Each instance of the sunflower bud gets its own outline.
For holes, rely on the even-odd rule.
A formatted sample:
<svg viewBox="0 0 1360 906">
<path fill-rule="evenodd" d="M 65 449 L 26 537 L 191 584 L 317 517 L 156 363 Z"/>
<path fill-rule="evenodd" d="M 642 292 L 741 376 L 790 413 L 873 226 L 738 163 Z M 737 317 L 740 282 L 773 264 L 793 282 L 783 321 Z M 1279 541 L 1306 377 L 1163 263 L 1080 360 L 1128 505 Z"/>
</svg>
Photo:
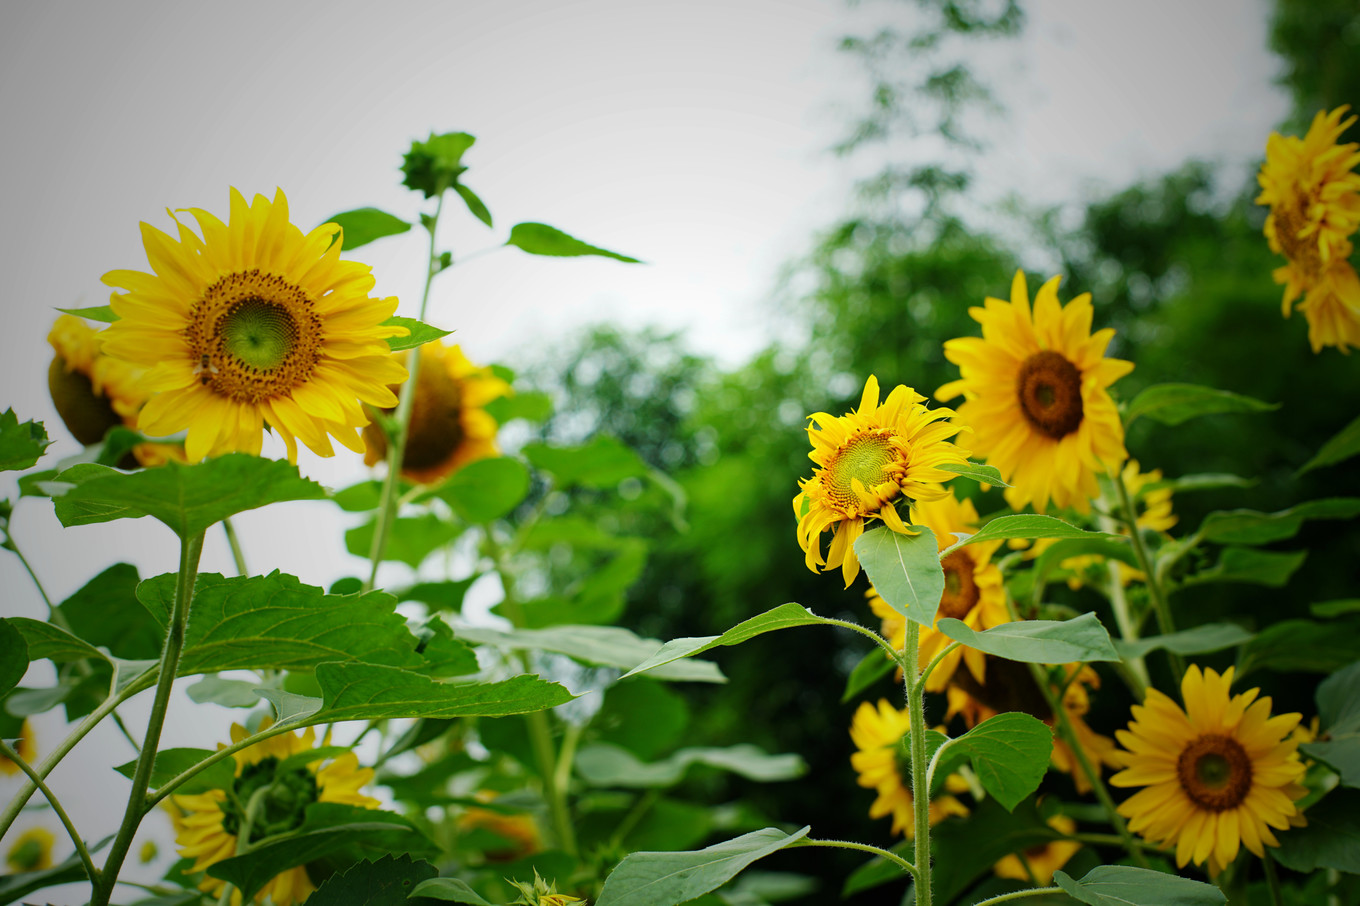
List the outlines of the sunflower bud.
<svg viewBox="0 0 1360 906">
<path fill-rule="evenodd" d="M 426 198 L 433 198 L 455 185 L 460 175 L 468 169 L 461 164 L 461 157 L 476 141 L 475 137 L 466 133 L 457 132 L 438 135 L 432 133 L 426 141 L 415 141 L 404 157 L 402 170 L 405 175 L 403 182 L 408 188 L 423 192 Z"/>
</svg>

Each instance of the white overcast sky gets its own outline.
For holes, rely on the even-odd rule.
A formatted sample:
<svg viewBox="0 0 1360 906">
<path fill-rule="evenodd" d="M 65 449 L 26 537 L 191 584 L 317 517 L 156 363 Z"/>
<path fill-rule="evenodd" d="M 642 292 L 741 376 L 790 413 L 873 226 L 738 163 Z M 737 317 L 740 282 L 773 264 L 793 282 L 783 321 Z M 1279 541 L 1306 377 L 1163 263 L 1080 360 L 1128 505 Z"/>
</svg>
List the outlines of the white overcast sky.
<svg viewBox="0 0 1360 906">
<path fill-rule="evenodd" d="M 509 249 L 470 261 L 437 282 L 428 320 L 450 329 L 474 359 L 524 361 L 591 319 L 685 330 L 695 347 L 733 365 L 768 342 L 781 315 L 766 300 L 781 264 L 807 249 L 811 234 L 847 210 L 852 169 L 825 149 L 845 136 L 846 105 L 868 99 L 858 68 L 834 49 L 841 34 L 911 14 L 915 4 L 829 0 L 502 0 L 498 2 L 0 3 L 0 229 L 2 408 L 45 420 L 61 454 L 76 451 L 46 398 L 47 332 L 57 308 L 105 304 L 100 275 L 113 268 L 146 269 L 137 222 L 168 228 L 167 207 L 201 206 L 225 216 L 229 185 L 251 193 L 285 189 L 297 224 L 308 227 L 339 211 L 372 204 L 413 220 L 423 203 L 399 184 L 399 158 L 411 139 L 439 130 L 476 134 L 465 179 L 491 207 L 498 228 L 488 232 L 468 216 L 452 216 L 440 244 L 462 255 L 498 244 L 516 221 L 538 220 L 649 263 L 536 259 Z M 1267 46 L 1264 0 L 1158 0 L 1134 4 L 1087 0 L 1038 0 L 1024 38 L 976 62 L 999 83 L 1011 111 L 986 129 L 992 145 L 979 172 L 984 193 L 1020 191 L 1030 202 L 1058 202 L 1170 168 L 1193 155 L 1249 167 L 1288 108 Z M 16 512 L 16 534 L 54 597 L 64 597 L 116 559 L 137 563 L 145 577 L 174 569 L 177 551 L 167 530 L 140 523 L 60 529 L 45 501 L 27 499 Z M 322 505 L 285 505 L 239 519 L 253 572 L 282 569 L 320 586 L 359 568 L 339 551 L 344 524 Z M 416 232 L 364 248 L 355 256 L 374 266 L 380 293 L 399 295 L 406 315 L 418 305 L 424 243 Z M 13 557 L 0 551 L 0 614 L 42 616 L 41 604 Z M 320 461 L 303 451 L 302 470 L 331 486 L 343 486 L 364 474 L 352 457 Z M 81 771 L 104 771 L 99 751 L 55 775 L 55 785 L 80 790 Z M 205 552 L 203 570 L 231 572 L 225 543 L 214 534 Z M 165 745 L 211 745 L 198 731 L 172 719 Z M 108 815 L 91 795 L 71 802 L 75 820 Z M 60 721 L 40 724 L 40 747 L 54 744 Z M 46 682 L 45 666 L 34 666 L 28 682 Z M 111 734 L 91 749 L 119 749 Z"/>
</svg>

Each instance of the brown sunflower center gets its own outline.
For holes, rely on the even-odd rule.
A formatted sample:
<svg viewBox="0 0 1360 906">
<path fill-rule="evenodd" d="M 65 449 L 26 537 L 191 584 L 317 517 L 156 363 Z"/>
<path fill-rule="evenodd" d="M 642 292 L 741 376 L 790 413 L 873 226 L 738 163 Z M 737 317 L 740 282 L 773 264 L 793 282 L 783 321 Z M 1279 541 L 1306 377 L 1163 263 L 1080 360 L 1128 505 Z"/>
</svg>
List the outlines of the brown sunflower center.
<svg viewBox="0 0 1360 906">
<path fill-rule="evenodd" d="M 1017 378 L 1016 390 L 1022 413 L 1036 429 L 1057 441 L 1080 427 L 1084 413 L 1081 391 L 1081 373 L 1064 355 L 1052 350 L 1043 350 L 1028 357 L 1021 366 Z"/>
<path fill-rule="evenodd" d="M 1213 811 L 1221 811 L 1234 808 L 1244 800 L 1251 789 L 1253 773 L 1250 758 L 1238 741 L 1230 737 L 1216 734 L 1205 734 L 1192 741 L 1181 753 L 1177 762 L 1177 772 L 1180 785 L 1190 799 L 1203 808 Z"/>
<path fill-rule="evenodd" d="M 1309 223 L 1305 213 L 1309 200 L 1306 196 L 1299 195 L 1293 205 L 1281 205 L 1273 210 L 1275 237 L 1286 257 L 1308 278 L 1317 278 L 1322 272 L 1321 258 L 1316 233 L 1301 238 L 1298 233 Z"/>
<path fill-rule="evenodd" d="M 977 604 L 980 598 L 980 593 L 974 577 L 975 565 L 970 555 L 961 548 L 946 556 L 941 564 L 944 571 L 945 585 L 938 612 L 937 618 L 952 618 L 964 620 Z"/>
<path fill-rule="evenodd" d="M 321 320 L 308 293 L 280 277 L 255 270 L 227 274 L 208 288 L 192 309 L 190 323 L 184 332 L 200 383 L 216 394 L 240 402 L 251 403 L 286 396 L 295 388 L 310 379 L 320 359 L 322 341 Z"/>
<path fill-rule="evenodd" d="M 891 431 L 875 430 L 852 436 L 837 452 L 825 468 L 824 485 L 832 504 L 848 510 L 864 510 L 864 504 L 854 490 L 855 480 L 867 491 L 890 480 L 893 476 L 891 468 L 899 459 L 898 451 L 892 440 Z"/>
</svg>

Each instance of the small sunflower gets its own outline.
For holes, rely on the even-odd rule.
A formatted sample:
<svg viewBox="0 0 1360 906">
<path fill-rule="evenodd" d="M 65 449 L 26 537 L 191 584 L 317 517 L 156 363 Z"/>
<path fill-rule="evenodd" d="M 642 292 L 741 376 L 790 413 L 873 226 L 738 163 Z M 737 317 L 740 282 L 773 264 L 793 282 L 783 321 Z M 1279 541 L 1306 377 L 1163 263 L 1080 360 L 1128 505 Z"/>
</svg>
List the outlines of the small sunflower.
<svg viewBox="0 0 1360 906">
<path fill-rule="evenodd" d="M 1010 302 L 988 297 L 984 307 L 972 307 L 969 314 L 981 324 L 983 336 L 950 339 L 944 344 L 946 359 L 960 366 L 961 379 L 942 386 L 936 395 L 941 401 L 964 395 L 957 417 L 974 430 L 978 450 L 1012 486 L 1005 489 L 1006 501 L 1017 510 L 1028 504 L 1043 513 L 1050 503 L 1086 512 L 1098 491 L 1096 476 L 1119 466 L 1126 459 L 1122 422 L 1107 387 L 1132 370 L 1132 362 L 1103 357 L 1114 331 L 1110 328 L 1090 333 L 1093 312 L 1089 293 L 1075 297 L 1063 308 L 1057 297 L 1058 276 L 1048 281 L 1037 291 L 1032 314 L 1024 272 L 1018 271 L 1013 281 Z"/>
<path fill-rule="evenodd" d="M 54 353 L 48 376 L 49 390 L 58 413 L 75 439 L 86 446 L 101 442 L 110 428 L 121 425 L 133 430 L 138 429 L 138 414 L 150 395 L 140 384 L 146 370 L 103 354 L 102 341 L 106 332 L 92 329 L 80 318 L 63 314 L 56 319 L 48 337 Z M 120 466 L 128 467 L 160 465 L 171 459 L 184 460 L 183 448 L 176 444 L 137 444 Z"/>
<path fill-rule="evenodd" d="M 1029 848 L 1020 854 L 1011 853 L 994 864 L 993 871 L 998 877 L 1029 881 L 1032 873 L 1033 881 L 1039 886 L 1047 886 L 1051 884 L 1054 872 L 1062 868 L 1081 847 L 1080 843 L 1066 838 Z M 1076 823 L 1069 817 L 1059 814 L 1048 819 L 1047 824 L 1060 833 L 1071 836 L 1076 830 Z M 1024 862 L 1019 858 L 1024 855 Z"/>
<path fill-rule="evenodd" d="M 511 880 L 510 883 L 521 895 L 513 902 L 519 906 L 576 906 L 588 906 L 587 901 L 571 895 L 556 892 L 556 883 L 544 881 L 535 867 L 533 882 L 523 882 Z"/>
<path fill-rule="evenodd" d="M 971 545 L 952 552 L 942 562 L 945 584 L 936 619 L 953 618 L 961 620 L 974 630 L 985 630 L 1009 621 L 1001 572 L 990 558 L 1003 542 L 995 541 Z M 980 521 L 971 500 L 958 501 L 951 490 L 945 498 L 921 503 L 916 507 L 915 522 L 931 529 L 941 551 L 955 542 L 954 533 L 974 533 Z M 946 655 L 927 680 L 926 689 L 933 692 L 943 691 L 962 659 L 979 683 L 984 681 L 985 661 L 983 652 L 964 646 Z M 905 643 L 905 620 L 875 593 L 869 597 L 870 608 L 883 620 L 883 635 L 900 651 Z M 919 636 L 919 665 L 924 667 L 953 641 L 933 627 L 922 627 Z"/>
<path fill-rule="evenodd" d="M 487 860 L 493 862 L 518 861 L 542 850 L 542 841 L 538 826 L 532 815 L 524 812 L 505 812 L 473 806 L 466 809 L 457 820 L 457 829 L 464 833 L 476 830 L 486 830 L 505 841 L 501 847 L 483 851 Z M 480 791 L 473 796 L 480 802 L 492 803 L 498 795 L 490 791 Z"/>
<path fill-rule="evenodd" d="M 1262 190 L 1255 203 L 1271 206 L 1263 230 L 1272 250 L 1285 256 L 1289 262 L 1275 272 L 1276 282 L 1285 284 L 1283 311 L 1287 317 L 1294 298 L 1316 286 L 1331 266 L 1348 258 L 1352 250 L 1349 238 L 1360 226 L 1360 173 L 1353 172 L 1360 161 L 1360 143 L 1339 144 L 1339 138 L 1358 119 L 1354 116 L 1341 121 L 1349 106 L 1342 106 L 1328 113 L 1319 110 L 1303 139 L 1272 133 L 1267 140 L 1265 161 L 1257 178 Z"/>
<path fill-rule="evenodd" d="M 251 841 L 297 828 L 304 820 L 306 806 L 314 802 L 331 802 L 377 809 L 379 801 L 358 791 L 374 776 L 371 768 L 359 768 L 357 757 L 349 751 L 324 763 L 325 755 L 314 762 L 279 771 L 277 766 L 289 757 L 315 748 L 316 738 L 312 727 L 298 734 L 287 733 L 272 737 L 234 754 L 237 775 L 230 790 L 212 790 L 199 794 L 170 796 L 179 855 L 195 860 L 189 872 L 204 872 L 209 866 L 235 855 L 246 806 L 254 795 L 265 789 L 263 805 L 251 830 Z M 306 899 L 315 887 L 303 866 L 296 866 L 273 878 L 254 898 L 260 904 L 268 897 L 274 906 L 290 906 Z M 225 882 L 205 875 L 198 888 L 214 896 L 220 895 Z M 231 726 L 231 742 L 238 743 L 249 735 L 241 725 Z M 232 893 L 233 906 L 242 904 L 239 890 Z M 272 722 L 266 719 L 260 727 L 265 730 Z"/>
<path fill-rule="evenodd" d="M 905 743 L 909 735 L 909 716 L 907 710 L 898 710 L 881 698 L 876 707 L 868 702 L 862 702 L 853 717 L 850 735 L 858 750 L 851 755 L 851 763 L 858 775 L 857 782 L 860 786 L 877 790 L 878 795 L 868 811 L 871 819 L 892 815 L 892 834 L 901 833 L 907 838 L 914 837 L 914 801 L 910 786 L 911 780 L 910 762 Z M 929 822 L 933 826 L 951 815 L 967 816 L 968 808 L 953 795 L 945 794 L 932 799 L 929 808 Z M 956 775 L 952 775 L 944 782 L 947 793 L 966 792 L 968 784 Z"/>
<path fill-rule="evenodd" d="M 1143 473 L 1137 460 L 1129 460 L 1123 469 L 1122 477 L 1137 511 L 1135 522 L 1140 531 L 1168 532 L 1178 521 L 1172 506 L 1172 489 L 1164 487 L 1145 491 L 1148 486 L 1160 482 L 1164 476 L 1160 469 L 1156 469 Z M 1070 588 L 1077 591 L 1084 583 L 1087 569 L 1106 562 L 1100 555 L 1083 555 L 1062 560 L 1060 566 L 1071 573 L 1067 581 Z M 1124 586 L 1133 581 L 1144 581 L 1146 576 L 1142 572 L 1118 561 L 1110 560 L 1109 565 Z M 1058 539 L 1042 539 L 1035 542 L 1031 550 L 1032 555 L 1037 556 Z M 1128 535 L 1126 527 L 1121 523 L 1116 531 Z"/>
<path fill-rule="evenodd" d="M 496 442 L 497 421 L 483 409 L 488 402 L 513 393 L 510 385 L 487 366 L 476 366 L 465 356 L 458 345 L 447 347 L 436 341 L 422 347 L 421 360 L 401 474 L 412 481 L 427 484 L 438 482 L 470 462 L 500 455 Z M 363 429 L 366 465 L 374 466 L 388 455 L 386 436 L 378 426 L 371 424 Z"/>
<path fill-rule="evenodd" d="M 1110 783 L 1122 787 L 1145 787 L 1118 806 L 1132 830 L 1155 844 L 1175 845 L 1177 865 L 1208 862 L 1211 873 L 1217 873 L 1234 860 L 1242 845 L 1261 858 L 1265 847 L 1279 845 L 1271 829 L 1284 830 L 1296 821 L 1302 823 L 1295 802 L 1307 793 L 1299 782 L 1304 773 L 1293 734 L 1302 716 L 1296 713 L 1271 716 L 1271 698 L 1258 698 L 1259 688 L 1231 696 L 1234 667 L 1221 674 L 1191 665 L 1181 682 L 1184 710 L 1163 693 L 1151 688 L 1143 704 L 1133 706 L 1129 730 L 1115 733 L 1124 750 L 1116 753 L 1126 769 L 1112 776 Z"/>
<path fill-rule="evenodd" d="M 238 450 L 258 455 L 266 423 L 285 440 L 290 462 L 296 461 L 298 439 L 320 456 L 333 456 L 330 435 L 359 454 L 365 449 L 356 429 L 369 423 L 359 401 L 383 408 L 397 403 L 388 386 L 405 380 L 406 371 L 390 353 L 384 338 L 406 334 L 406 328 L 382 326 L 396 309 L 396 298 L 371 298 L 374 281 L 367 265 L 340 259 L 341 228 L 328 223 L 305 234 L 290 222 L 286 197 L 278 190 L 272 203 L 258 194 L 250 205 L 237 190 L 231 189 L 229 224 L 198 208 L 190 209 L 203 238 L 177 219 L 178 240 L 143 222 L 142 236 L 153 274 L 121 269 L 104 274 L 104 283 L 127 291 L 113 293 L 111 306 L 120 319 L 105 331 L 105 352 L 147 369 L 142 386 L 153 394 L 139 415 L 142 432 L 159 436 L 187 429 L 186 450 L 191 461 Z"/>
<path fill-rule="evenodd" d="M 936 500 L 946 495 L 940 484 L 955 475 L 938 467 L 943 464 L 966 462 L 968 453 L 947 440 L 961 429 L 946 420 L 954 414 L 947 409 L 926 410 L 924 399 L 912 389 L 899 384 L 880 405 L 878 380 L 872 374 L 867 380 L 858 409 L 839 418 L 822 412 L 809 416 L 808 434 L 813 447 L 808 457 L 817 465 L 811 478 L 800 480 L 801 491 L 792 501 L 798 519 L 797 536 L 809 570 L 841 568 L 847 589 L 859 573 L 859 563 L 852 546 L 870 520 L 880 519 L 896 533 L 915 534 L 897 512 L 896 503 L 902 498 L 912 509 L 921 501 Z M 833 536 L 825 561 L 820 551 L 821 533 L 832 528 Z"/>
<path fill-rule="evenodd" d="M 32 765 L 36 760 L 37 754 L 34 733 L 30 723 L 25 718 L 20 725 L 17 742 L 13 747 L 17 755 L 24 761 Z M 3 755 L 0 755 L 0 774 L 12 776 L 20 773 L 21 769 L 18 764 Z"/>
<path fill-rule="evenodd" d="M 19 834 L 6 852 L 5 864 L 13 872 L 32 872 L 52 867 L 52 854 L 55 841 L 55 835 L 45 827 L 35 826 Z"/>
</svg>

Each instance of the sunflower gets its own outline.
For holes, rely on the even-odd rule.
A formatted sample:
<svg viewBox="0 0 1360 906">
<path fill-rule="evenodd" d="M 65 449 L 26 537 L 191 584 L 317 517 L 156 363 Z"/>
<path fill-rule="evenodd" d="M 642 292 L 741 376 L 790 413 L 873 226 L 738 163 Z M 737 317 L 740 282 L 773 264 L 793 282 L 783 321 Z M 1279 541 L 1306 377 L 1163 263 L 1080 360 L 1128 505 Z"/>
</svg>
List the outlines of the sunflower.
<svg viewBox="0 0 1360 906">
<path fill-rule="evenodd" d="M 314 802 L 330 802 L 377 809 L 379 801 L 358 791 L 373 777 L 373 769 L 359 767 L 356 755 L 349 751 L 322 764 L 326 758 L 278 771 L 279 764 L 289 757 L 315 748 L 315 731 L 309 727 L 302 733 L 277 735 L 233 754 L 237 774 L 230 790 L 215 789 L 199 794 L 170 796 L 179 854 L 195 860 L 189 872 L 202 872 L 214 864 L 235 855 L 247 804 L 260 790 L 269 789 L 250 835 L 251 841 L 297 828 L 304 820 L 306 806 Z M 255 896 L 255 903 L 270 898 L 274 906 L 288 906 L 306 899 L 315 887 L 303 866 L 296 866 L 276 876 Z M 198 888 L 217 897 L 225 886 L 223 881 L 205 875 Z M 231 726 L 231 742 L 238 743 L 249 734 L 241 725 Z M 241 906 L 240 891 L 233 891 L 232 903 Z M 260 729 L 266 729 L 273 722 L 266 718 Z"/>
<path fill-rule="evenodd" d="M 24 761 L 31 765 L 35 762 L 37 753 L 32 726 L 25 718 L 21 723 L 17 736 L 17 742 L 13 747 L 17 755 Z M 0 774 L 13 776 L 21 772 L 19 765 L 5 756 L 0 755 Z"/>
<path fill-rule="evenodd" d="M 1039 886 L 1050 886 L 1055 871 L 1062 868 L 1081 847 L 1081 843 L 1068 839 L 1060 839 L 1028 848 L 1020 854 L 1011 853 L 994 864 L 993 871 L 999 877 L 1027 881 L 1031 880 Z M 1076 830 L 1076 822 L 1064 815 L 1058 814 L 1047 819 L 1048 825 L 1060 833 L 1071 836 Z M 1021 855 L 1025 858 L 1022 864 Z"/>
<path fill-rule="evenodd" d="M 1056 728 L 1057 721 L 1042 691 L 1035 683 L 1026 665 L 987 655 L 986 683 L 978 683 L 968 671 L 957 671 L 946 691 L 948 707 L 946 721 L 960 714 L 969 728 L 999 713 L 1014 711 L 1029 714 Z M 1062 665 L 1058 675 L 1049 674 L 1050 691 L 1056 694 L 1061 688 L 1063 709 L 1084 755 L 1094 771 L 1101 772 L 1103 764 L 1113 767 L 1123 766 L 1115 757 L 1116 746 L 1113 740 L 1092 730 L 1084 719 L 1090 707 L 1089 688 L 1099 688 L 1100 676 L 1088 666 L 1078 663 Z M 1078 793 L 1086 794 L 1092 787 L 1071 747 L 1061 735 L 1054 735 L 1050 764 L 1056 769 L 1070 775 Z"/>
<path fill-rule="evenodd" d="M 575 906 L 575 904 L 587 905 L 586 901 L 571 895 L 556 892 L 556 882 L 546 882 L 534 868 L 534 882 L 523 882 L 511 880 L 508 882 L 521 894 L 512 905 L 525 906 Z"/>
<path fill-rule="evenodd" d="M 1001 572 L 990 559 L 1002 541 L 980 543 L 956 550 L 942 560 L 945 584 L 936 619 L 953 618 L 961 620 L 973 629 L 981 631 L 1009 621 Z M 931 528 L 941 551 L 955 542 L 954 533 L 975 533 L 979 520 L 972 500 L 958 501 L 951 490 L 945 498 L 921 503 L 916 507 L 916 523 Z M 983 652 L 965 646 L 957 649 L 944 657 L 927 680 L 926 689 L 933 692 L 943 691 L 962 659 L 979 683 L 984 681 L 985 662 Z M 905 643 L 905 619 L 871 589 L 870 607 L 883 621 L 883 635 L 900 651 Z M 953 641 L 933 627 L 921 627 L 919 639 L 919 664 L 923 668 Z"/>
<path fill-rule="evenodd" d="M 436 341 L 422 347 L 421 360 L 401 473 L 410 480 L 428 484 L 437 482 L 472 461 L 500 455 L 496 442 L 497 421 L 482 408 L 492 400 L 511 394 L 512 388 L 489 367 L 473 365 L 457 345 L 447 347 Z M 366 446 L 365 463 L 372 467 L 387 456 L 387 437 L 378 426 L 370 424 L 361 433 Z"/>
<path fill-rule="evenodd" d="M 1264 857 L 1263 845 L 1279 845 L 1271 829 L 1286 830 L 1294 819 L 1301 823 L 1295 802 L 1307 793 L 1299 782 L 1304 772 L 1292 734 L 1302 718 L 1298 713 L 1271 716 L 1271 698 L 1258 698 L 1259 688 L 1230 696 L 1234 667 L 1221 674 L 1191 665 L 1181 682 L 1184 710 L 1163 693 L 1151 688 L 1143 704 L 1133 706 L 1129 728 L 1115 733 L 1124 750 L 1117 753 L 1125 769 L 1111 777 L 1113 786 L 1145 787 L 1118 806 L 1132 830 L 1155 844 L 1175 845 L 1177 866 L 1208 861 L 1211 873 L 1217 873 L 1234 860 L 1242 844 L 1257 857 Z"/>
<path fill-rule="evenodd" d="M 1335 346 L 1343 353 L 1348 353 L 1351 346 L 1360 347 L 1360 279 L 1351 265 L 1344 260 L 1334 262 L 1324 270 L 1317 283 L 1308 290 L 1298 309 L 1306 317 L 1310 345 L 1314 354 L 1318 353 L 1326 346 Z"/>
<path fill-rule="evenodd" d="M 384 338 L 405 335 L 406 329 L 382 324 L 396 310 L 396 298 L 377 299 L 368 295 L 375 283 L 366 265 L 339 259 L 343 237 L 337 224 L 324 224 L 305 235 L 290 222 L 285 194 L 278 190 L 272 203 L 258 194 L 249 206 L 238 190 L 231 189 L 229 224 L 200 209 L 190 209 L 203 238 L 177 219 L 178 240 L 144 223 L 141 233 L 153 274 L 121 269 L 104 274 L 104 283 L 127 290 L 113 293 L 111 306 L 120 319 L 105 331 L 105 352 L 149 370 L 141 382 L 151 397 L 139 417 L 142 432 L 159 436 L 187 429 L 186 450 L 190 461 L 237 450 L 259 455 L 265 424 L 284 439 L 290 462 L 296 461 L 298 439 L 320 456 L 334 455 L 329 435 L 359 454 L 365 449 L 356 429 L 369 423 L 359 401 L 382 407 L 397 403 L 388 385 L 404 381 L 407 372 L 390 353 Z"/>
<path fill-rule="evenodd" d="M 1050 279 L 1037 292 L 1032 313 L 1024 273 L 1019 271 L 1012 282 L 1010 303 L 988 297 L 984 307 L 972 307 L 969 314 L 981 324 L 983 336 L 950 339 L 944 345 L 946 358 L 960 366 L 961 379 L 942 386 L 935 396 L 944 401 L 962 394 L 966 400 L 958 408 L 958 418 L 975 431 L 977 449 L 1012 486 L 1005 489 L 1005 500 L 1017 510 L 1030 502 L 1039 513 L 1052 504 L 1088 512 L 1090 500 L 1098 494 L 1096 475 L 1118 467 L 1126 457 L 1121 419 L 1107 388 L 1134 368 L 1131 362 L 1103 357 L 1114 332 L 1110 327 L 1091 334 L 1092 307 L 1089 293 L 1075 297 L 1063 308 L 1057 297 L 1058 276 Z"/>
<path fill-rule="evenodd" d="M 30 872 L 43 870 L 52 867 L 52 853 L 55 842 L 55 835 L 45 827 L 35 826 L 19 834 L 6 852 L 5 864 L 13 872 Z"/>
<path fill-rule="evenodd" d="M 1165 533 L 1178 522 L 1172 507 L 1172 490 L 1167 487 L 1145 489 L 1162 481 L 1163 473 L 1158 469 L 1143 473 L 1137 460 L 1128 460 L 1122 472 L 1122 478 L 1137 510 L 1135 522 L 1139 530 Z M 1062 560 L 1060 566 L 1071 573 L 1067 580 L 1069 587 L 1075 591 L 1084 585 L 1087 569 L 1107 562 L 1101 555 L 1083 555 Z M 1145 581 L 1145 576 L 1141 571 L 1115 560 L 1109 560 L 1109 565 L 1122 584 L 1127 585 L 1132 581 Z M 1058 539 L 1039 539 L 1025 556 L 1038 556 Z M 1121 523 L 1116 531 L 1128 535 L 1127 528 Z"/>
<path fill-rule="evenodd" d="M 516 861 L 530 856 L 542 850 L 542 841 L 537 823 L 531 814 L 523 812 L 506 812 L 473 806 L 466 809 L 457 819 L 457 827 L 461 834 L 477 830 L 488 831 L 503 842 L 498 848 L 483 850 L 487 861 L 498 862 Z M 497 798 L 497 793 L 484 790 L 476 793 L 473 797 L 480 802 L 491 803 Z"/>
<path fill-rule="evenodd" d="M 1255 203 L 1271 206 L 1263 230 L 1272 250 L 1285 256 L 1289 262 L 1275 272 L 1276 282 L 1285 284 L 1283 310 L 1287 317 L 1294 298 L 1316 286 L 1333 263 L 1346 260 L 1353 251 L 1348 237 L 1360 227 L 1360 175 L 1353 171 L 1360 162 L 1360 144 L 1338 144 L 1338 139 L 1358 119 L 1354 116 L 1341 121 L 1349 106 L 1342 106 L 1328 113 L 1318 111 L 1304 139 L 1272 133 L 1267 140 L 1265 161 L 1257 178 L 1262 190 Z"/>
<path fill-rule="evenodd" d="M 858 775 L 857 782 L 860 786 L 875 789 L 878 794 L 869 811 L 869 817 L 877 818 L 892 815 L 892 833 L 901 833 L 907 838 L 914 837 L 914 801 L 910 786 L 910 762 L 905 743 L 910 733 L 908 711 L 896 709 L 883 698 L 875 706 L 863 701 L 854 714 L 850 734 L 858 750 L 851 755 L 851 763 Z M 951 815 L 967 816 L 968 808 L 953 795 L 940 795 L 929 803 L 929 822 L 933 826 Z M 945 790 L 951 793 L 963 792 L 969 787 L 958 775 L 952 775 L 945 781 Z"/>
<path fill-rule="evenodd" d="M 101 348 L 105 331 L 94 330 L 79 318 L 63 314 L 56 319 L 48 337 L 54 353 L 48 376 L 49 390 L 58 413 L 75 439 L 86 446 L 101 442 L 110 428 L 121 425 L 133 430 L 138 429 L 138 413 L 149 397 L 141 382 L 145 370 L 106 355 Z M 160 465 L 171 459 L 184 460 L 183 448 L 179 444 L 137 444 L 119 465 L 127 467 Z"/>
<path fill-rule="evenodd" d="M 900 497 L 913 509 L 918 502 L 938 499 L 946 495 L 940 485 L 955 475 L 938 467 L 945 463 L 966 463 L 968 453 L 947 440 L 961 429 L 946 420 L 954 414 L 948 409 L 927 410 L 920 395 L 906 386 L 898 385 L 880 406 L 878 381 L 872 374 L 867 380 L 858 409 L 840 417 L 818 412 L 809 417 L 808 433 L 813 448 L 808 457 L 816 464 L 812 478 L 799 480 L 801 491 L 792 501 L 798 519 L 797 536 L 809 570 L 841 568 L 847 589 L 859 573 L 859 563 L 852 546 L 870 520 L 880 519 L 895 532 L 914 535 L 895 507 Z M 820 551 L 820 535 L 829 528 L 834 531 L 825 562 Z M 909 509 L 909 521 L 916 521 Z"/>
</svg>

